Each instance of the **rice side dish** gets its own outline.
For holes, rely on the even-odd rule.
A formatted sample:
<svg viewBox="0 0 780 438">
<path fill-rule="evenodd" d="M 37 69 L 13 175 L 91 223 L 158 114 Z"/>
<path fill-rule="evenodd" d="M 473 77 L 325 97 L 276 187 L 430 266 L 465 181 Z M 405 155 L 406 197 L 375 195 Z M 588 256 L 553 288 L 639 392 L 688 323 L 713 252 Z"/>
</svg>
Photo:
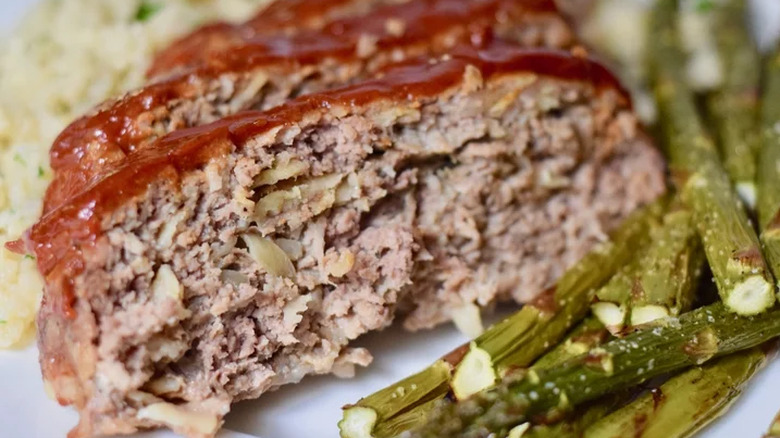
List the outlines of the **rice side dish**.
<svg viewBox="0 0 780 438">
<path fill-rule="evenodd" d="M 141 85 L 152 54 L 181 34 L 206 21 L 222 19 L 238 21 L 246 18 L 269 0 L 46 0 L 37 5 L 8 38 L 0 43 L 0 242 L 16 239 L 32 224 L 40 213 L 43 195 L 51 176 L 48 154 L 52 142 L 65 126 L 98 102 Z M 1 246 L 0 251 L 0 348 L 23 346 L 32 338 L 35 317 L 41 296 L 42 284 L 33 257 L 16 255 Z"/>
</svg>

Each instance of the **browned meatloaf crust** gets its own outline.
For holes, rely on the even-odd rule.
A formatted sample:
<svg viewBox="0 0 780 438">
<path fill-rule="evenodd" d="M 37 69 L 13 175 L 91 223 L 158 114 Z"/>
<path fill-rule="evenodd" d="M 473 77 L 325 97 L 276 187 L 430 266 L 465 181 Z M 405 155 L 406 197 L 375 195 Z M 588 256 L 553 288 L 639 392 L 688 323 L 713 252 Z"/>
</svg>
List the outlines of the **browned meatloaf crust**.
<svg viewBox="0 0 780 438">
<path fill-rule="evenodd" d="M 242 45 L 250 40 L 273 35 L 293 35 L 300 32 L 319 30 L 328 27 L 330 32 L 338 32 L 354 23 L 362 21 L 362 17 L 377 10 L 389 19 L 388 25 L 398 31 L 404 20 L 403 16 L 395 11 L 436 8 L 431 1 L 423 0 L 415 0 L 411 6 L 391 7 L 411 0 L 279 0 L 271 3 L 254 17 L 245 23 L 235 25 L 227 23 L 214 23 L 207 25 L 176 41 L 156 56 L 148 72 L 149 77 L 161 77 L 196 66 L 208 61 L 212 57 L 233 47 Z M 511 0 L 514 5 L 551 22 L 561 22 L 554 0 Z M 462 4 L 470 3 L 496 4 L 492 0 L 458 0 Z M 428 28 L 432 30 L 445 23 L 439 22 Z M 506 2 L 502 7 L 506 9 L 510 2 Z M 554 37 L 560 40 L 562 34 Z"/>
<path fill-rule="evenodd" d="M 245 112 L 205 126 L 177 131 L 116 162 L 111 172 L 41 219 L 27 236 L 47 285 L 38 325 L 43 376 L 61 403 L 75 405 L 82 418 L 72 437 L 133 432 L 137 429 L 164 426 L 191 437 L 211 437 L 234 401 L 251 398 L 312 373 L 347 375 L 371 360 L 368 351 L 347 347 L 359 335 L 388 326 L 397 315 L 412 330 L 447 321 L 454 311 L 473 304 L 484 306 L 498 300 L 528 301 L 549 285 L 630 212 L 664 191 L 662 159 L 639 128 L 624 91 L 601 65 L 563 52 L 523 50 L 497 42 L 478 50 L 466 46 L 441 59 L 413 62 L 389 69 L 383 77 L 333 91 L 307 95 L 265 112 Z"/>
<path fill-rule="evenodd" d="M 179 129 L 209 123 L 242 110 L 271 108 L 294 96 L 325 89 L 369 76 L 384 65 L 410 57 L 445 52 L 460 40 L 471 40 L 474 35 L 484 38 L 486 29 L 500 36 L 531 46 L 565 47 L 571 43 L 571 35 L 564 21 L 556 14 L 545 9 L 540 12 L 540 0 L 417 0 L 405 4 L 385 6 L 363 16 L 337 20 L 326 29 L 287 35 L 276 35 L 253 38 L 236 47 L 215 53 L 197 69 L 148 86 L 121 99 L 101 105 L 96 111 L 75 122 L 60 135 L 51 149 L 51 164 L 56 176 L 47 193 L 44 212 L 50 211 L 73 196 L 82 186 L 92 184 L 127 155 L 145 147 L 161 136 Z"/>
<path fill-rule="evenodd" d="M 365 15 L 381 5 L 405 3 L 410 0 L 277 0 L 270 3 L 247 22 L 239 24 L 220 22 L 207 24 L 178 39 L 156 55 L 147 73 L 152 78 L 164 76 L 196 66 L 214 54 L 240 44 L 250 38 L 278 34 L 292 35 L 301 31 L 321 29 L 335 20 Z"/>
</svg>

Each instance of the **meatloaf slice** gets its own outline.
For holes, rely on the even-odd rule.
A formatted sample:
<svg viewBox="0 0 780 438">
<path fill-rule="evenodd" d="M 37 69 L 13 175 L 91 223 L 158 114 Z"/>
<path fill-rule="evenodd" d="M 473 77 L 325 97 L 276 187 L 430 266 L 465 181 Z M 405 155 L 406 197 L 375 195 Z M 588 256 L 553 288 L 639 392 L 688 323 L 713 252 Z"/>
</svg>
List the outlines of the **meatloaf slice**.
<svg viewBox="0 0 780 438">
<path fill-rule="evenodd" d="M 176 40 L 168 47 L 157 54 L 146 75 L 151 78 L 159 78 L 194 67 L 202 63 L 214 54 L 240 44 L 250 38 L 266 35 L 281 34 L 292 35 L 301 31 L 321 29 L 332 22 L 339 19 L 365 15 L 381 5 L 403 3 L 410 0 L 277 0 L 271 2 L 245 23 L 233 24 L 222 22 L 208 24 Z"/>
<path fill-rule="evenodd" d="M 154 139 L 176 130 L 208 123 L 241 110 L 271 108 L 294 96 L 342 85 L 353 80 L 367 77 L 388 64 L 408 57 L 447 52 L 458 40 L 470 40 L 475 34 L 484 40 L 486 27 L 501 36 L 530 45 L 567 46 L 572 36 L 561 17 L 540 5 L 540 0 L 417 0 L 411 3 L 382 7 L 365 16 L 339 20 L 324 30 L 301 32 L 293 36 L 279 35 L 254 38 L 239 46 L 212 56 L 207 64 L 187 74 L 179 75 L 149 86 L 114 102 L 108 102 L 89 115 L 75 122 L 60 135 L 51 149 L 51 165 L 56 175 L 43 208 L 46 213 L 68 199 L 82 186 L 92 184 L 120 161 L 153 143 Z M 69 172 L 74 168 L 81 168 L 78 172 Z"/>
<path fill-rule="evenodd" d="M 367 332 L 387 327 L 397 316 L 412 330 L 446 321 L 460 309 L 508 300 L 526 302 L 552 283 L 623 218 L 664 191 L 662 159 L 639 128 L 624 91 L 601 65 L 565 52 L 531 51 L 495 43 L 482 49 L 464 48 L 439 60 L 412 62 L 391 69 L 381 78 L 329 92 L 304 96 L 269 111 L 241 113 L 206 126 L 176 131 L 117 166 L 114 171 L 38 221 L 27 236 L 47 285 L 39 320 L 39 343 L 44 379 L 62 404 L 74 404 L 82 416 L 72 438 L 165 426 L 190 437 L 212 437 L 233 401 L 252 398 L 310 374 L 352 375 L 354 366 L 370 363 L 369 351 L 348 348 L 350 341 Z"/>
</svg>

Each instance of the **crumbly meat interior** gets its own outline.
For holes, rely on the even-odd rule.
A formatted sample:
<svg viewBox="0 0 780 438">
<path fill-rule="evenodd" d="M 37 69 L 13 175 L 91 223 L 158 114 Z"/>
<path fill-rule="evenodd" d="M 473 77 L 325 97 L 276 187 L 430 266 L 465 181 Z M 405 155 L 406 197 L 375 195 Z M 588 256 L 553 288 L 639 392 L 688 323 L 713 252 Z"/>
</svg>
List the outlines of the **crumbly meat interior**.
<svg viewBox="0 0 780 438">
<path fill-rule="evenodd" d="M 85 253 L 87 269 L 75 285 L 90 292 L 77 314 L 92 319 L 96 349 L 90 398 L 82 410 L 82 429 L 100 433 L 130 432 L 138 428 L 166 426 L 189 436 L 212 436 L 232 401 L 251 398 L 310 374 L 352 375 L 354 365 L 365 365 L 372 359 L 366 350 L 348 348 L 348 342 L 369 331 L 382 329 L 398 318 L 412 331 L 449 320 L 453 312 L 472 303 L 484 306 L 499 300 L 527 301 L 551 284 L 628 213 L 663 192 L 662 163 L 629 110 L 619 104 L 617 91 L 595 92 L 589 84 L 521 74 L 503 75 L 484 84 L 471 68 L 471 78 L 441 97 L 417 102 L 377 102 L 357 111 L 333 107 L 329 112 L 313 111 L 297 123 L 262 134 L 174 184 L 165 178 L 102 222 L 107 235 L 92 253 Z"/>
</svg>

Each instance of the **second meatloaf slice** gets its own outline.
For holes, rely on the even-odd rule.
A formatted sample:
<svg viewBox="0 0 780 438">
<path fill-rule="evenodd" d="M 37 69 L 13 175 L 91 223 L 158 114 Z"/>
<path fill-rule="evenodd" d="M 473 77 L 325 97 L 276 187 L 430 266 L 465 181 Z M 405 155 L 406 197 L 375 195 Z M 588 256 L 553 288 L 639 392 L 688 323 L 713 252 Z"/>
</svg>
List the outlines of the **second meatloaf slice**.
<svg viewBox="0 0 780 438">
<path fill-rule="evenodd" d="M 251 398 L 310 374 L 350 374 L 352 365 L 370 362 L 368 351 L 349 349 L 349 341 L 401 318 L 410 330 L 447 321 L 460 308 L 511 299 L 524 303 L 543 290 L 633 210 L 663 192 L 663 161 L 639 128 L 624 92 L 604 67 L 566 53 L 521 50 L 496 43 L 482 50 L 464 49 L 440 60 L 414 62 L 391 69 L 384 77 L 334 91 L 305 96 L 270 111 L 239 114 L 210 125 L 178 131 L 117 165 L 113 172 L 40 220 L 29 236 L 47 285 L 38 324 L 43 375 L 61 403 L 75 404 L 82 417 L 73 437 L 130 432 L 140 428 L 167 426 L 193 438 L 213 435 L 233 401 Z"/>
<path fill-rule="evenodd" d="M 65 202 L 83 186 L 92 184 L 124 158 L 154 144 L 156 139 L 177 130 L 206 124 L 243 110 L 262 110 L 271 108 L 300 95 L 342 86 L 365 79 L 392 63 L 416 57 L 441 55 L 462 41 L 480 44 L 492 34 L 527 46 L 568 47 L 572 42 L 570 30 L 555 9 L 553 0 L 417 0 L 407 3 L 383 6 L 363 15 L 337 20 L 325 29 L 302 31 L 293 35 L 275 34 L 253 37 L 226 48 L 210 52 L 198 67 L 135 91 L 120 99 L 103 103 L 92 113 L 74 122 L 60 134 L 52 147 L 50 155 L 54 179 L 48 189 L 44 209 L 45 213 Z M 321 7 L 335 0 L 322 0 Z M 334 3 L 349 3 L 344 0 L 338 0 Z"/>
</svg>

